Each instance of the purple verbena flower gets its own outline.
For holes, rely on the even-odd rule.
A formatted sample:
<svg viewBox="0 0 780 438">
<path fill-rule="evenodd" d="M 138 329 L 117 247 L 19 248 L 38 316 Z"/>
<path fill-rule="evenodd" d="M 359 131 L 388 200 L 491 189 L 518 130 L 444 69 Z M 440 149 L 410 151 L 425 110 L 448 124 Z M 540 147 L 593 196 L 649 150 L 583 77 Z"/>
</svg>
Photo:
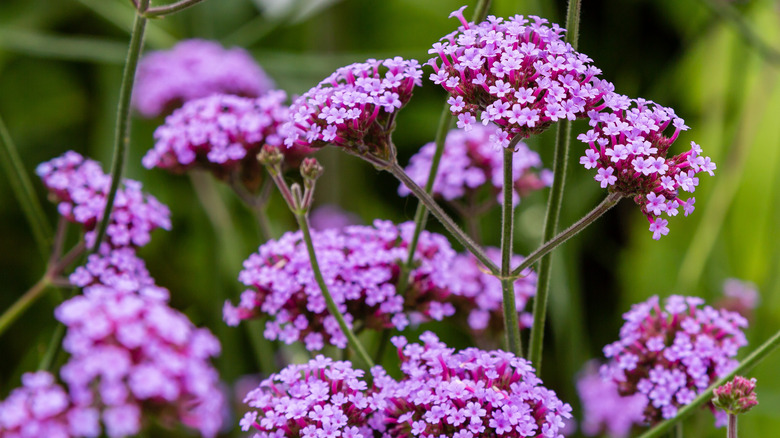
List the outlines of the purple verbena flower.
<svg viewBox="0 0 780 438">
<path fill-rule="evenodd" d="M 284 126 L 285 144 L 289 147 L 296 145 L 318 148 L 330 144 L 341 147 L 352 153 L 363 156 L 372 156 L 384 160 L 394 159 L 395 151 L 390 140 L 396 114 L 411 98 L 413 87 L 421 85 L 422 70 L 416 60 L 405 60 L 399 57 L 381 60 L 372 59 L 340 68 L 313 88 L 295 100 L 291 106 L 291 121 Z"/>
<path fill-rule="evenodd" d="M 642 303 L 634 305 L 631 310 L 623 315 L 625 322 L 620 331 L 620 340 L 604 347 L 604 355 L 611 360 L 601 370 L 603 376 L 612 380 L 617 384 L 620 394 L 626 396 L 638 394 L 647 399 L 644 417 L 646 423 L 653 424 L 674 416 L 679 408 L 689 403 L 712 383 L 732 370 L 739 363 L 734 359 L 739 348 L 748 344 L 742 329 L 747 326 L 747 321 L 737 313 L 724 310 L 717 310 L 709 306 L 698 307 L 704 302 L 701 298 L 673 295 L 666 299 L 663 307 L 660 306 L 658 296 L 654 296 Z"/>
<path fill-rule="evenodd" d="M 379 406 L 373 395 L 368 392 L 363 370 L 353 369 L 351 363 L 344 361 L 335 361 L 320 354 L 306 364 L 290 366 L 262 381 L 258 387 L 247 394 L 243 402 L 255 410 L 249 410 L 238 423 L 243 431 L 256 430 L 255 436 L 260 438 L 300 436 L 314 438 L 343 436 L 357 438 L 371 438 L 375 436 L 369 422 L 371 415 Z"/>
<path fill-rule="evenodd" d="M 148 118 L 155 117 L 179 107 L 185 102 L 215 94 L 231 94 L 250 97 L 257 97 L 274 87 L 273 82 L 245 50 L 240 48 L 223 49 L 217 42 L 195 39 L 180 42 L 168 51 L 156 51 L 144 56 L 139 63 L 132 101 L 133 107 L 143 116 Z"/>
<path fill-rule="evenodd" d="M 479 119 L 485 125 L 492 122 L 499 126 L 506 135 L 496 139 L 499 146 L 507 147 L 513 137 L 527 138 L 545 130 L 554 122 L 564 119 L 572 120 L 584 117 L 587 111 L 600 107 L 605 96 L 611 94 L 614 88 L 611 84 L 598 78 L 601 71 L 592 65 L 589 57 L 574 50 L 563 38 L 564 29 L 540 17 L 516 15 L 507 19 L 489 16 L 487 21 L 477 24 L 465 21 L 461 10 L 453 13 L 462 23 L 458 30 L 441 38 L 428 52 L 435 56 L 427 62 L 435 69 L 429 78 L 450 93 L 450 107 L 458 122 L 458 127 L 468 131 L 474 127 Z"/>
<path fill-rule="evenodd" d="M 8 397 L 0 403 L 0 436 L 8 438 L 26 438 L 55 437 L 59 438 L 80 437 L 96 437 L 101 434 L 98 409 L 84 405 L 74 404 L 65 390 L 55 382 L 54 376 L 45 371 L 39 371 L 34 373 L 25 373 L 22 377 L 23 386 L 12 390 Z"/>
<path fill-rule="evenodd" d="M 365 328 L 384 329 L 394 327 L 402 331 L 409 324 L 433 319 L 440 320 L 455 313 L 453 305 L 447 301 L 451 280 L 449 272 L 455 253 L 444 236 L 426 232 L 421 234 L 407 291 L 402 295 L 396 291 L 401 262 L 406 259 L 414 226 L 412 222 L 396 225 L 388 221 L 376 220 L 372 226 L 349 226 L 340 230 L 332 229 L 312 233 L 315 251 L 330 293 L 349 325 L 359 322 Z M 346 348 L 347 339 L 327 309 L 325 300 L 315 280 L 305 244 L 299 232 L 291 232 L 264 244 L 244 262 L 244 269 L 239 275 L 239 281 L 250 288 L 243 292 L 237 307 L 226 301 L 224 308 L 224 319 L 230 325 L 236 325 L 242 320 L 262 315 L 267 316 L 265 335 L 268 339 L 279 339 L 288 344 L 302 340 L 310 350 L 320 350 L 326 343 Z"/>
<path fill-rule="evenodd" d="M 336 205 L 330 204 L 325 204 L 317 207 L 311 212 L 309 217 L 311 228 L 316 230 L 337 229 L 344 228 L 351 225 L 358 225 L 362 223 L 360 217 L 353 213 L 345 211 Z"/>
<path fill-rule="evenodd" d="M 86 243 L 91 246 L 96 238 L 94 228 L 102 217 L 111 183 L 111 176 L 103 173 L 100 164 L 90 159 L 86 159 L 76 152 L 70 151 L 61 156 L 40 164 L 36 170 L 49 192 L 51 198 L 58 203 L 58 212 L 71 222 L 81 224 L 85 231 Z M 113 248 L 132 246 L 138 247 L 146 245 L 150 239 L 150 232 L 157 228 L 170 229 L 171 225 L 168 208 L 151 195 L 141 192 L 142 184 L 136 181 L 124 179 L 117 192 L 111 217 L 106 234 L 107 238 L 106 242 Z"/>
<path fill-rule="evenodd" d="M 222 422 L 223 397 L 218 384 L 218 374 L 208 361 L 220 352 L 220 342 L 206 329 L 197 329 L 185 315 L 169 307 L 167 290 L 149 282 L 141 261 L 131 262 L 125 248 L 123 254 L 110 253 L 101 260 L 93 255 L 85 268 L 71 275 L 73 284 L 86 284 L 83 293 L 64 302 L 55 311 L 56 318 L 68 327 L 62 348 L 72 355 L 61 371 L 61 377 L 67 384 L 74 403 L 99 408 L 106 433 L 111 438 L 134 435 L 139 432 L 144 417 L 148 415 L 159 417 L 164 421 L 174 420 L 199 430 L 203 436 L 215 436 Z M 118 275 L 123 266 L 130 266 L 142 274 L 137 280 L 128 279 L 130 270 Z"/>
<path fill-rule="evenodd" d="M 385 404 L 384 419 L 389 436 L 416 436 L 427 437 L 453 436 L 484 437 L 503 436 L 508 438 L 533 436 L 560 437 L 565 419 L 570 417 L 571 406 L 560 401 L 554 392 L 544 387 L 527 361 L 503 350 L 487 351 L 471 348 L 457 352 L 443 344 L 432 332 L 426 332 L 421 337 L 422 344 L 408 344 L 404 337 L 393 338 L 402 362 L 401 369 L 405 377 L 397 382 L 379 379 L 374 381 Z"/>
<path fill-rule="evenodd" d="M 494 146 L 501 133 L 500 129 L 494 125 L 484 126 L 478 125 L 469 131 L 459 129 L 453 130 L 448 133 L 432 193 L 450 201 L 456 201 L 462 198 L 471 199 L 481 187 L 488 185 L 500 200 L 503 186 L 503 156 Z M 544 168 L 537 173 L 532 169 L 539 169 L 542 164 L 539 155 L 528 148 L 525 143 L 519 142 L 515 147 L 516 152 L 512 161 L 514 182 L 513 201 L 516 206 L 521 198 L 552 183 L 552 173 Z M 435 149 L 435 143 L 428 143 L 422 147 L 418 153 L 412 156 L 406 169 L 407 174 L 421 187 L 426 184 Z M 405 185 L 401 185 L 398 190 L 401 197 L 412 193 Z"/>
<path fill-rule="evenodd" d="M 592 436 L 605 432 L 611 437 L 620 438 L 627 437 L 633 426 L 644 424 L 644 411 L 647 404 L 647 398 L 640 394 L 636 394 L 629 396 L 621 396 L 618 392 L 618 388 L 614 381 L 601 377 L 595 363 L 591 362 L 587 364 L 584 374 L 577 380 L 577 390 L 582 403 L 583 413 L 582 430 L 585 435 Z"/>
<path fill-rule="evenodd" d="M 614 94 L 608 98 L 606 107 L 600 111 L 595 110 L 587 112 L 592 129 L 578 136 L 579 140 L 588 145 L 585 156 L 581 157 L 580 162 L 586 169 L 597 168 L 596 180 L 600 182 L 601 187 L 634 199 L 650 222 L 650 230 L 656 240 L 669 232 L 668 223 L 662 216 L 677 216 L 681 207 L 685 216 L 693 212 L 695 198 L 681 199 L 681 190 L 692 194 L 699 183 L 698 173 L 707 172 L 712 176 L 716 166 L 708 157 L 702 156 L 701 147 L 692 141 L 690 151 L 668 158 L 669 149 L 681 131 L 688 129 L 683 120 L 675 115 L 673 110 L 643 99 L 630 99 L 625 96 Z M 671 124 L 675 131 L 669 136 L 663 134 Z"/>
</svg>

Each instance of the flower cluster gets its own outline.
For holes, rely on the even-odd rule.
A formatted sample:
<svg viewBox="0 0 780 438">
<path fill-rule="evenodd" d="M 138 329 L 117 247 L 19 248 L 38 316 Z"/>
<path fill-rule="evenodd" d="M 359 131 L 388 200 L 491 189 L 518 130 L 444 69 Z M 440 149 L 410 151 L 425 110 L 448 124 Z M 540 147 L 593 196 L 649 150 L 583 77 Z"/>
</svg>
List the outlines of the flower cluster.
<svg viewBox="0 0 780 438">
<path fill-rule="evenodd" d="M 632 196 L 650 222 L 650 230 L 656 240 L 669 232 L 668 221 L 661 215 L 676 216 L 681 206 L 686 216 L 694 211 L 695 198 L 680 199 L 680 190 L 692 193 L 699 183 L 698 173 L 707 172 L 712 176 L 716 166 L 709 157 L 701 156 L 702 149 L 692 141 L 690 151 L 668 158 L 669 149 L 682 130 L 688 129 L 683 120 L 675 115 L 673 110 L 643 99 L 632 99 L 614 93 L 607 101 L 607 107 L 602 111 L 592 111 L 588 113 L 592 129 L 577 137 L 589 146 L 579 162 L 587 169 L 597 168 L 596 181 L 600 182 L 601 187 L 626 196 Z M 675 131 L 668 137 L 663 134 L 671 123 Z"/>
<path fill-rule="evenodd" d="M 358 438 L 371 438 L 375 436 L 369 424 L 371 415 L 379 407 L 373 395 L 367 393 L 367 384 L 363 379 L 364 371 L 353 369 L 349 362 L 337 361 L 319 355 L 306 364 L 289 366 L 261 382 L 259 386 L 246 395 L 244 403 L 257 410 L 248 411 L 239 423 L 243 432 L 253 428 L 258 431 L 254 436 L 260 438 L 292 437 L 313 438 L 331 437 Z M 370 422 L 381 429 L 381 423 Z"/>
<path fill-rule="evenodd" d="M 525 17 L 518 15 L 506 19 L 490 16 L 487 21 L 477 24 L 467 22 L 463 17 L 463 8 L 452 13 L 463 23 L 457 31 L 445 36 L 428 51 L 435 56 L 427 62 L 435 69 L 430 79 L 452 94 L 448 101 L 452 114 L 457 116 L 457 126 L 468 131 L 475 125 L 479 116 L 483 124 L 494 123 L 501 127 L 500 135 L 496 137 L 495 144 L 506 147 L 514 136 L 525 138 L 543 131 L 554 122 L 564 119 L 572 120 L 584 116 L 588 110 L 595 108 L 614 88 L 611 84 L 598 78 L 601 71 L 590 64 L 591 58 L 574 50 L 561 36 L 566 31 L 555 24 L 549 25 L 547 20 L 534 16 Z"/>
<path fill-rule="evenodd" d="M 757 397 L 755 392 L 756 378 L 748 379 L 741 376 L 735 376 L 732 380 L 719 387 L 714 390 L 713 404 L 717 407 L 724 410 L 728 415 L 736 415 L 744 413 L 748 411 L 758 404 Z"/>
<path fill-rule="evenodd" d="M 273 88 L 272 81 L 245 50 L 238 48 L 226 50 L 216 42 L 194 39 L 180 42 L 168 51 L 159 51 L 148 54 L 139 62 L 132 104 L 143 117 L 156 117 L 177 108 L 186 101 L 220 93 L 256 97 Z"/>
<path fill-rule="evenodd" d="M 59 213 L 71 222 L 81 224 L 86 232 L 85 238 L 88 245 L 92 245 L 96 237 L 94 229 L 102 217 L 111 185 L 111 176 L 103 173 L 100 164 L 90 159 L 86 159 L 76 152 L 70 151 L 61 156 L 39 165 L 36 170 L 53 199 L 57 200 Z M 167 207 L 159 202 L 153 196 L 142 193 L 140 182 L 125 179 L 117 192 L 106 236 L 111 247 L 140 246 L 146 245 L 150 239 L 150 232 L 157 228 L 171 229 L 170 213 Z"/>
<path fill-rule="evenodd" d="M 577 389 L 583 410 L 583 420 L 581 426 L 583 433 L 588 436 L 598 435 L 602 432 L 606 432 L 609 436 L 617 438 L 627 437 L 634 425 L 640 425 L 644 423 L 644 412 L 648 399 L 640 394 L 622 397 L 618 392 L 618 388 L 615 382 L 609 379 L 605 379 L 599 374 L 598 369 L 592 361 L 586 365 L 585 373 L 577 380 Z"/>
<path fill-rule="evenodd" d="M 747 321 L 737 313 L 715 309 L 709 306 L 698 307 L 704 302 L 699 298 L 673 295 L 667 298 L 662 310 L 657 295 L 635 306 L 623 316 L 626 321 L 620 331 L 620 340 L 604 347 L 604 354 L 611 361 L 602 367 L 602 375 L 613 380 L 622 396 L 639 394 L 646 398 L 645 422 L 651 424 L 673 417 L 680 407 L 689 403 L 712 383 L 732 370 L 737 364 L 735 357 L 739 348 L 747 344 L 742 328 L 747 327 Z"/>
<path fill-rule="evenodd" d="M 291 107 L 291 121 L 283 128 L 287 137 L 285 141 L 286 146 L 300 145 L 318 148 L 330 144 L 343 147 L 352 152 L 362 155 L 367 154 L 387 160 L 394 157 L 395 152 L 390 143 L 389 135 L 393 130 L 396 113 L 411 99 L 413 87 L 421 85 L 422 72 L 416 60 L 396 58 L 381 60 L 372 59 L 340 68 L 330 76 L 294 101 Z"/>
<path fill-rule="evenodd" d="M 470 253 L 458 254 L 450 269 L 451 275 L 455 276 L 452 281 L 452 295 L 466 300 L 453 299 L 468 313 L 468 323 L 472 330 L 481 331 L 489 329 L 494 332 L 503 330 L 503 293 L 500 279 L 486 273 L 485 269 L 477 259 Z M 520 315 L 519 322 L 522 328 L 531 327 L 534 318 L 525 308 L 529 299 L 535 295 L 537 278 L 536 273 L 528 267 L 514 283 L 516 309 Z M 496 248 L 486 248 L 487 255 L 494 261 L 500 261 L 500 250 Z M 514 267 L 518 265 L 524 260 L 519 256 L 513 256 L 511 262 Z"/>
<path fill-rule="evenodd" d="M 134 435 L 140 431 L 143 414 L 153 415 L 166 420 L 175 419 L 198 430 L 205 436 L 214 436 L 221 425 L 223 398 L 219 388 L 217 371 L 209 364 L 209 359 L 220 352 L 220 343 L 207 329 L 198 329 L 182 314 L 168 306 L 168 291 L 149 282 L 142 260 L 131 262 L 129 254 L 115 252 L 100 260 L 93 255 L 84 269 L 76 271 L 71 277 L 73 284 L 84 285 L 83 293 L 64 302 L 55 311 L 56 318 L 68 327 L 62 348 L 72 355 L 61 371 L 61 376 L 67 384 L 74 403 L 96 407 L 102 411 L 102 419 L 107 435 L 113 438 Z M 129 279 L 132 269 L 142 274 L 138 279 Z"/>
<path fill-rule="evenodd" d="M 484 126 L 478 125 L 469 131 L 459 129 L 450 131 L 447 136 L 435 182 L 433 186 L 433 193 L 451 202 L 460 198 L 471 199 L 479 188 L 489 184 L 492 192 L 501 197 L 503 182 L 503 161 L 502 154 L 498 153 L 494 146 L 494 139 L 500 135 L 500 129 L 494 125 Z M 513 198 L 515 205 L 528 193 L 550 185 L 552 181 L 552 173 L 545 169 L 537 174 L 532 169 L 541 167 L 542 163 L 538 154 L 527 147 L 522 141 L 515 146 L 516 152 L 512 161 L 514 186 Z M 426 184 L 435 150 L 435 143 L 428 143 L 421 148 L 419 152 L 412 157 L 406 169 L 407 174 L 421 187 Z M 412 192 L 402 184 L 398 189 L 400 196 L 405 196 Z"/>
<path fill-rule="evenodd" d="M 729 278 L 724 281 L 723 288 L 723 296 L 714 306 L 737 312 L 749 320 L 752 318 L 754 312 L 757 307 L 760 300 L 760 295 L 754 283 L 733 278 Z"/>
<path fill-rule="evenodd" d="M 86 406 L 73 405 L 66 391 L 56 383 L 54 377 L 45 370 L 33 373 L 25 373 L 22 377 L 22 387 L 14 389 L 5 401 L 0 401 L 0 435 L 6 438 L 75 437 L 96 437 L 100 435 L 99 413 L 96 409 Z"/>
<path fill-rule="evenodd" d="M 491 436 L 520 437 L 540 436 L 549 437 L 560 437 L 565 419 L 570 417 L 571 406 L 560 401 L 554 392 L 544 387 L 528 362 L 507 352 L 499 350 L 488 352 L 472 348 L 456 352 L 439 341 L 433 333 L 427 332 L 420 337 L 423 344 L 407 344 L 406 338 L 398 337 L 392 338 L 401 358 L 404 379 L 397 382 L 386 379 L 375 379 L 386 405 L 384 414 L 389 436 L 405 436 L 470 438 Z"/>
<path fill-rule="evenodd" d="M 424 231 L 420 236 L 407 291 L 396 292 L 401 263 L 406 257 L 414 226 L 412 222 L 396 225 L 388 221 L 376 220 L 372 226 L 350 226 L 340 230 L 332 229 L 312 233 L 316 255 L 330 293 L 349 324 L 360 322 L 362 327 L 381 329 L 393 327 L 402 330 L 410 323 L 431 319 L 440 320 L 455 313 L 454 306 L 448 302 L 450 279 L 449 270 L 455 254 L 445 237 Z M 269 316 L 264 335 L 269 339 L 279 339 L 289 344 L 301 340 L 309 350 L 319 350 L 327 343 L 344 348 L 348 342 L 334 318 L 328 311 L 324 297 L 315 279 L 306 247 L 300 232 L 291 232 L 264 244 L 244 262 L 244 269 L 239 275 L 239 280 L 250 289 L 243 292 L 237 307 L 226 301 L 224 308 L 224 319 L 230 325 L 237 325 L 241 320 L 261 315 Z"/>
</svg>

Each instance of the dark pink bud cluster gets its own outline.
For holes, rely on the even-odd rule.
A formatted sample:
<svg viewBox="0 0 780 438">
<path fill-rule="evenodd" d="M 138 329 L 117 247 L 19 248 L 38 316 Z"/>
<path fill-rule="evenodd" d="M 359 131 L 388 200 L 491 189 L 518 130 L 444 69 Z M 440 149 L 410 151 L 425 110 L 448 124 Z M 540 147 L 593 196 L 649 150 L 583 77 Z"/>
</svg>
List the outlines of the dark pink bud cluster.
<svg viewBox="0 0 780 438">
<path fill-rule="evenodd" d="M 143 116 L 150 118 L 169 112 L 188 101 L 214 94 L 231 94 L 250 97 L 256 97 L 273 88 L 273 82 L 247 52 L 240 48 L 225 49 L 216 42 L 204 40 L 193 39 L 179 42 L 170 50 L 153 52 L 143 57 L 139 63 L 136 76 L 136 83 L 132 100 L 133 107 Z"/>
<path fill-rule="evenodd" d="M 728 415 L 736 415 L 744 413 L 748 411 L 758 404 L 757 397 L 755 392 L 756 378 L 748 379 L 741 376 L 735 376 L 734 379 L 715 389 L 712 403 L 717 407 L 724 410 Z"/>
<path fill-rule="evenodd" d="M 94 230 L 104 211 L 111 184 L 111 176 L 104 173 L 99 163 L 85 158 L 76 152 L 70 151 L 61 156 L 41 164 L 35 169 L 50 193 L 51 198 L 58 203 L 58 212 L 71 222 L 81 224 L 86 232 L 85 236 L 87 244 L 91 246 L 96 236 Z M 150 232 L 157 228 L 171 229 L 170 214 L 168 208 L 151 195 L 145 194 L 141 191 L 142 186 L 139 182 L 126 179 L 120 186 L 115 198 L 113 210 L 106 234 L 106 242 L 113 248 L 131 246 L 138 247 L 146 245 L 150 239 Z"/>
<path fill-rule="evenodd" d="M 608 98 L 606 107 L 600 111 L 594 110 L 588 112 L 592 129 L 577 138 L 589 146 L 579 162 L 587 169 L 596 168 L 598 173 L 594 178 L 604 188 L 633 198 L 650 222 L 650 230 L 656 240 L 669 232 L 668 221 L 661 215 L 676 216 L 682 207 L 685 216 L 693 212 L 695 198 L 681 199 L 681 191 L 692 193 L 699 182 L 698 173 L 707 172 L 712 176 L 716 166 L 709 157 L 703 156 L 700 146 L 693 142 L 689 151 L 668 158 L 670 147 L 681 131 L 688 129 L 683 120 L 675 115 L 673 110 L 643 99 L 630 99 L 625 96 L 614 94 Z M 665 132 L 671 124 L 674 130 L 668 137 Z"/>
<path fill-rule="evenodd" d="M 411 98 L 413 87 L 421 85 L 422 72 L 416 60 L 405 60 L 399 57 L 381 60 L 372 59 L 340 68 L 334 73 L 294 101 L 291 107 L 291 121 L 283 128 L 286 135 L 285 144 L 289 147 L 296 145 L 319 148 L 329 144 L 345 148 L 359 155 L 369 154 L 384 159 L 394 156 L 389 136 L 393 129 L 396 114 Z"/>
<path fill-rule="evenodd" d="M 574 50 L 563 38 L 564 29 L 539 17 L 518 15 L 505 19 L 493 16 L 478 24 L 468 22 L 462 17 L 464 7 L 450 15 L 459 18 L 462 24 L 457 31 L 445 36 L 428 51 L 435 56 L 428 61 L 435 71 L 429 78 L 451 94 L 449 101 L 451 111 L 458 119 L 458 127 L 469 131 L 477 122 L 477 117 L 486 125 L 492 121 L 502 129 L 494 144 L 504 147 L 517 135 L 525 138 L 543 131 L 558 120 L 584 117 L 587 111 L 599 106 L 602 99 L 615 89 L 611 84 L 598 78 L 601 71 L 590 64 L 591 58 Z"/>
<path fill-rule="evenodd" d="M 633 306 L 631 310 L 623 315 L 626 321 L 620 331 L 620 340 L 604 347 L 604 355 L 611 360 L 601 369 L 602 377 L 611 379 L 617 384 L 620 394 L 624 396 L 639 394 L 646 398 L 647 404 L 644 413 L 644 421 L 651 424 L 673 417 L 681 406 L 688 404 L 711 384 L 732 370 L 737 364 L 735 358 L 739 348 L 748 344 L 742 329 L 747 326 L 747 321 L 737 313 L 701 305 L 705 302 L 699 298 L 673 295 L 666 299 L 664 306 L 660 306 L 658 297 L 654 296 L 645 302 Z"/>
</svg>

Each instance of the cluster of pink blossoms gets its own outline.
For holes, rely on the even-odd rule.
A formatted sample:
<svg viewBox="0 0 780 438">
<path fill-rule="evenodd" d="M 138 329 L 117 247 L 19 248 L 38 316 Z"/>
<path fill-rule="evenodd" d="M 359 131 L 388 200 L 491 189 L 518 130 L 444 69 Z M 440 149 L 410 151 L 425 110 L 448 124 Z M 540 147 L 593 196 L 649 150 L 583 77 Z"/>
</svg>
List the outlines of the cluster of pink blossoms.
<svg viewBox="0 0 780 438">
<path fill-rule="evenodd" d="M 376 220 L 372 226 L 350 226 L 340 230 L 332 229 L 311 233 L 317 257 L 330 293 L 349 325 L 360 322 L 361 327 L 377 329 L 397 328 L 402 331 L 408 324 L 431 320 L 440 320 L 455 313 L 455 307 L 448 301 L 451 279 L 448 273 L 455 254 L 446 237 L 426 232 L 421 233 L 407 290 L 398 293 L 396 289 L 402 261 L 406 258 L 414 226 L 412 222 L 396 225 L 388 221 Z M 320 350 L 326 343 L 346 348 L 347 339 L 326 307 L 325 299 L 315 279 L 306 247 L 300 232 L 291 232 L 264 244 L 244 262 L 244 269 L 239 275 L 239 280 L 250 289 L 242 293 L 238 307 L 226 302 L 224 308 L 224 319 L 230 325 L 237 325 L 241 320 L 263 315 L 269 316 L 265 331 L 266 339 L 279 339 L 287 343 L 303 341 L 309 350 Z"/>
<path fill-rule="evenodd" d="M 429 78 L 452 94 L 448 101 L 452 113 L 457 116 L 459 129 L 471 130 L 480 116 L 482 124 L 494 123 L 502 129 L 493 144 L 506 147 L 514 136 L 525 138 L 543 131 L 557 120 L 583 118 L 587 111 L 599 106 L 600 102 L 614 90 L 613 85 L 596 77 L 602 72 L 590 64 L 591 58 L 576 51 L 561 38 L 565 30 L 555 24 L 549 25 L 547 20 L 534 16 L 525 17 L 518 15 L 506 19 L 489 16 L 487 21 L 477 24 L 467 22 L 462 15 L 464 7 L 450 14 L 463 22 L 457 31 L 444 37 L 428 52 L 436 56 L 428 61 L 435 71 Z"/>
<path fill-rule="evenodd" d="M 187 101 L 221 93 L 252 97 L 256 97 L 273 88 L 273 82 L 246 51 L 240 48 L 224 49 L 216 42 L 194 39 L 182 41 L 169 50 L 153 52 L 143 57 L 138 66 L 132 104 L 141 115 L 150 118 L 169 112 Z"/>
<path fill-rule="evenodd" d="M 396 114 L 411 98 L 413 87 L 421 85 L 422 72 L 417 61 L 396 58 L 381 60 L 372 59 L 340 68 L 313 88 L 295 100 L 291 106 L 291 121 L 282 128 L 286 136 L 285 143 L 288 147 L 298 145 L 318 148 L 330 144 L 345 148 L 360 155 L 368 154 L 385 159 L 393 158 L 394 151 L 389 143 L 389 135 L 393 128 Z"/>
<path fill-rule="evenodd" d="M 594 178 L 605 188 L 625 196 L 632 196 L 650 222 L 650 230 L 656 240 L 669 232 L 668 221 L 661 215 L 676 216 L 681 208 L 686 216 L 694 210 L 695 197 L 683 201 L 680 197 L 680 190 L 692 193 L 699 182 L 698 173 L 707 172 L 712 176 L 716 166 L 709 157 L 701 156 L 702 149 L 692 141 L 690 151 L 668 158 L 669 149 L 681 131 L 688 129 L 683 120 L 675 115 L 673 110 L 643 99 L 630 99 L 624 95 L 612 94 L 607 101 L 607 107 L 601 111 L 588 112 L 592 129 L 577 138 L 589 146 L 580 161 L 586 169 L 596 168 L 598 173 Z M 668 137 L 663 134 L 671 123 L 675 131 Z"/>
<path fill-rule="evenodd" d="M 483 126 L 478 125 L 469 131 L 459 129 L 450 131 L 446 138 L 443 152 L 432 192 L 448 201 L 454 201 L 464 197 L 468 200 L 473 197 L 480 188 L 489 185 L 492 192 L 496 193 L 500 200 L 503 184 L 503 166 L 502 155 L 496 152 L 494 142 L 501 130 L 494 125 Z M 549 170 L 533 171 L 540 168 L 542 164 L 539 155 L 528 148 L 525 143 L 519 142 L 515 147 L 516 151 L 512 162 L 514 185 L 513 200 L 516 205 L 521 198 L 552 183 L 552 174 Z M 428 143 L 421 148 L 419 152 L 412 156 L 405 170 L 418 185 L 424 186 L 427 181 L 435 149 L 435 143 Z M 400 196 L 406 196 L 412 192 L 402 184 L 398 189 Z"/>
<path fill-rule="evenodd" d="M 672 417 L 677 413 L 679 407 L 689 403 L 712 383 L 732 370 L 737 364 L 735 357 L 739 348 L 748 344 L 742 329 L 747 326 L 747 321 L 737 313 L 724 310 L 717 310 L 709 306 L 698 307 L 704 302 L 699 298 L 673 295 L 667 298 L 662 309 L 657 295 L 642 303 L 634 305 L 631 310 L 623 315 L 626 321 L 620 331 L 620 340 L 604 347 L 604 354 L 611 361 L 602 367 L 601 373 L 604 378 L 611 379 L 616 383 L 620 394 L 625 396 L 639 394 L 647 400 L 644 416 L 644 423 L 653 424 Z"/>
<path fill-rule="evenodd" d="M 143 419 L 147 415 L 159 418 L 164 422 L 174 420 L 197 429 L 205 436 L 215 436 L 222 423 L 223 397 L 219 388 L 217 372 L 208 361 L 220 352 L 220 342 L 206 329 L 198 329 L 182 314 L 168 306 L 168 290 L 154 285 L 141 259 L 135 259 L 131 249 L 123 248 L 104 255 L 92 255 L 86 266 L 71 275 L 71 282 L 83 288 L 83 293 L 64 302 L 55 311 L 55 317 L 68 328 L 62 346 L 71 356 L 61 370 L 61 377 L 67 384 L 72 402 L 77 406 L 89 406 L 99 410 L 106 434 L 111 438 L 135 435 L 141 430 Z"/>
<path fill-rule="evenodd" d="M 111 184 L 111 176 L 104 173 L 99 163 L 85 158 L 76 152 L 70 151 L 61 156 L 39 165 L 36 170 L 53 199 L 57 200 L 59 213 L 71 222 L 81 224 L 86 232 L 85 238 L 88 245 L 92 245 L 96 236 L 94 230 L 104 211 Z M 115 248 L 130 246 L 145 246 L 150 240 L 150 232 L 157 228 L 170 229 L 170 211 L 153 196 L 142 193 L 140 182 L 125 179 L 117 192 L 111 217 L 106 234 L 108 243 Z"/>
<path fill-rule="evenodd" d="M 42 438 L 96 437 L 100 435 L 99 413 L 97 409 L 84 405 L 74 405 L 66 391 L 55 382 L 54 376 L 45 371 L 34 372 L 22 375 L 22 387 L 14 389 L 4 401 L 0 401 L 0 436 L 7 438 Z"/>
</svg>

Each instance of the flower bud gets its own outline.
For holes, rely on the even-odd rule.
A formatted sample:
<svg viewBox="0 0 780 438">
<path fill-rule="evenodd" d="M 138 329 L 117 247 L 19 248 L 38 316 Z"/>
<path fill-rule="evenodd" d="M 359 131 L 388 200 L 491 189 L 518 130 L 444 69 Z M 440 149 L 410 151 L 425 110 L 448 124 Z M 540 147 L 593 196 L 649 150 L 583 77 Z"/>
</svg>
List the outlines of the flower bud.
<svg viewBox="0 0 780 438">
<path fill-rule="evenodd" d="M 257 154 L 257 158 L 261 165 L 266 166 L 273 168 L 277 166 L 281 163 L 283 159 L 283 155 L 281 151 L 276 147 L 267 144 L 263 146 L 261 151 Z"/>
<path fill-rule="evenodd" d="M 733 380 L 715 389 L 712 401 L 714 405 L 724 410 L 731 415 L 735 415 L 747 412 L 754 406 L 758 404 L 757 397 L 754 391 L 756 383 L 756 378 L 748 379 L 741 376 L 736 376 Z"/>
<path fill-rule="evenodd" d="M 305 158 L 301 164 L 300 171 L 302 176 L 306 182 L 315 181 L 321 176 L 324 171 L 324 169 L 320 164 L 315 158 Z"/>
</svg>

